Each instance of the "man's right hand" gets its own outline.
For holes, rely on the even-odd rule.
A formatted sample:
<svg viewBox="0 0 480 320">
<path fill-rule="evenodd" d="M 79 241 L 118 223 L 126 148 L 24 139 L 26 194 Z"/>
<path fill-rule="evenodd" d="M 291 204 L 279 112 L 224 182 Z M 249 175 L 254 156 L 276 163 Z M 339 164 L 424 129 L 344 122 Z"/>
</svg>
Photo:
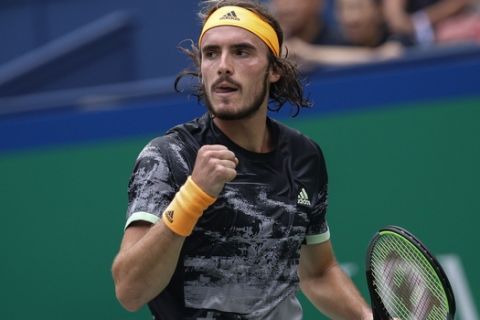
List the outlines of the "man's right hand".
<svg viewBox="0 0 480 320">
<path fill-rule="evenodd" d="M 223 145 L 204 145 L 198 151 L 193 171 L 191 176 L 193 181 L 205 192 L 214 197 L 217 197 L 226 183 L 234 179 L 237 173 L 235 169 L 238 163 L 238 160 L 233 152 Z"/>
</svg>

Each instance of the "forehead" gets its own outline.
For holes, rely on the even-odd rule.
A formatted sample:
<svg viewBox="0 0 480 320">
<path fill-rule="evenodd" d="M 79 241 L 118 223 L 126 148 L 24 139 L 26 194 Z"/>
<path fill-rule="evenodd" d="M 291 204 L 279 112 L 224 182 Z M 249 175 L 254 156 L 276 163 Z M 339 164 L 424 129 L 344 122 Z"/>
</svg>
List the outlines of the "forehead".
<svg viewBox="0 0 480 320">
<path fill-rule="evenodd" d="M 267 51 L 268 49 L 265 43 L 261 39 L 251 32 L 245 29 L 239 27 L 231 26 L 219 26 L 211 29 L 206 32 L 203 37 L 200 45 L 200 49 L 206 46 L 229 46 L 241 44 L 249 44 L 258 49 Z"/>
</svg>

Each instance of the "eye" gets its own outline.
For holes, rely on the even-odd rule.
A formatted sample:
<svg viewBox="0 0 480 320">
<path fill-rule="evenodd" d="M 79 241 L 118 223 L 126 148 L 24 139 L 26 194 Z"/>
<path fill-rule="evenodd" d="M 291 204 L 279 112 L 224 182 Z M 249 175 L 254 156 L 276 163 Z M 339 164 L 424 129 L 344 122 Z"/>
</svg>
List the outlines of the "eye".
<svg viewBox="0 0 480 320">
<path fill-rule="evenodd" d="M 217 55 L 218 54 L 216 50 L 212 49 L 208 49 L 203 51 L 203 57 L 207 59 L 214 59 Z"/>
<path fill-rule="evenodd" d="M 235 48 L 234 54 L 237 56 L 241 57 L 245 57 L 249 55 L 249 51 L 247 49 L 243 48 L 237 48 L 236 50 Z"/>
</svg>

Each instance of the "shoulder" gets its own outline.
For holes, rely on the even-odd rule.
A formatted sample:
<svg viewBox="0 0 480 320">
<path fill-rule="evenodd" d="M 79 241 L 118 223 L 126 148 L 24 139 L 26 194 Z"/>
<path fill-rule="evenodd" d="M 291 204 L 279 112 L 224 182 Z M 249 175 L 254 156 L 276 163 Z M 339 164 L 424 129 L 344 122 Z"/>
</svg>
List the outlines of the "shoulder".
<svg viewBox="0 0 480 320">
<path fill-rule="evenodd" d="M 204 116 L 197 118 L 185 123 L 180 124 L 170 129 L 163 135 L 155 138 L 148 143 L 140 154 L 149 156 L 161 154 L 167 154 L 173 152 L 177 153 L 187 151 L 190 149 L 198 149 L 199 145 L 201 142 L 199 137 L 203 131 L 205 131 L 207 127 L 207 118 L 205 114 Z"/>
<path fill-rule="evenodd" d="M 285 125 L 279 122 L 272 120 L 274 124 L 278 129 L 278 143 L 281 148 L 287 148 L 293 152 L 291 153 L 310 156 L 318 156 L 323 158 L 323 154 L 321 148 L 315 141 L 298 130 Z"/>
<path fill-rule="evenodd" d="M 321 148 L 314 140 L 297 130 L 277 122 L 278 128 L 278 147 L 283 159 L 290 159 L 290 165 L 292 170 L 297 173 L 308 181 L 311 181 L 312 183 L 322 185 L 327 183 L 328 177 L 325 159 Z"/>
<path fill-rule="evenodd" d="M 137 162 L 152 162 L 161 163 L 168 166 L 179 167 L 186 171 L 188 171 L 195 159 L 200 143 L 197 132 L 202 126 L 200 119 L 196 119 L 189 122 L 178 125 L 170 129 L 163 135 L 155 138 L 147 143 L 138 155 Z"/>
<path fill-rule="evenodd" d="M 143 148 L 139 154 L 137 160 L 148 159 L 152 159 L 165 158 L 174 148 L 174 146 L 180 144 L 181 142 L 175 135 L 171 134 L 167 134 L 162 136 L 157 137 L 148 142 Z"/>
</svg>

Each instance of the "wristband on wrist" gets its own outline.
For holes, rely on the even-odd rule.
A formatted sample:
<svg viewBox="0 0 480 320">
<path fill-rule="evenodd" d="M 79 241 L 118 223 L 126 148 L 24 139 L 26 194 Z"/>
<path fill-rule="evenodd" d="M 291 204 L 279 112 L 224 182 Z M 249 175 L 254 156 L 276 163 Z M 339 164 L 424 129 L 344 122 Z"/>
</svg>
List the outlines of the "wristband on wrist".
<svg viewBox="0 0 480 320">
<path fill-rule="evenodd" d="M 191 234 L 198 220 L 202 215 L 204 210 L 206 209 L 215 202 L 216 198 L 212 197 L 202 190 L 189 176 L 184 184 L 177 193 L 169 205 L 162 214 L 162 219 L 166 226 L 178 235 L 186 237 Z"/>
</svg>

